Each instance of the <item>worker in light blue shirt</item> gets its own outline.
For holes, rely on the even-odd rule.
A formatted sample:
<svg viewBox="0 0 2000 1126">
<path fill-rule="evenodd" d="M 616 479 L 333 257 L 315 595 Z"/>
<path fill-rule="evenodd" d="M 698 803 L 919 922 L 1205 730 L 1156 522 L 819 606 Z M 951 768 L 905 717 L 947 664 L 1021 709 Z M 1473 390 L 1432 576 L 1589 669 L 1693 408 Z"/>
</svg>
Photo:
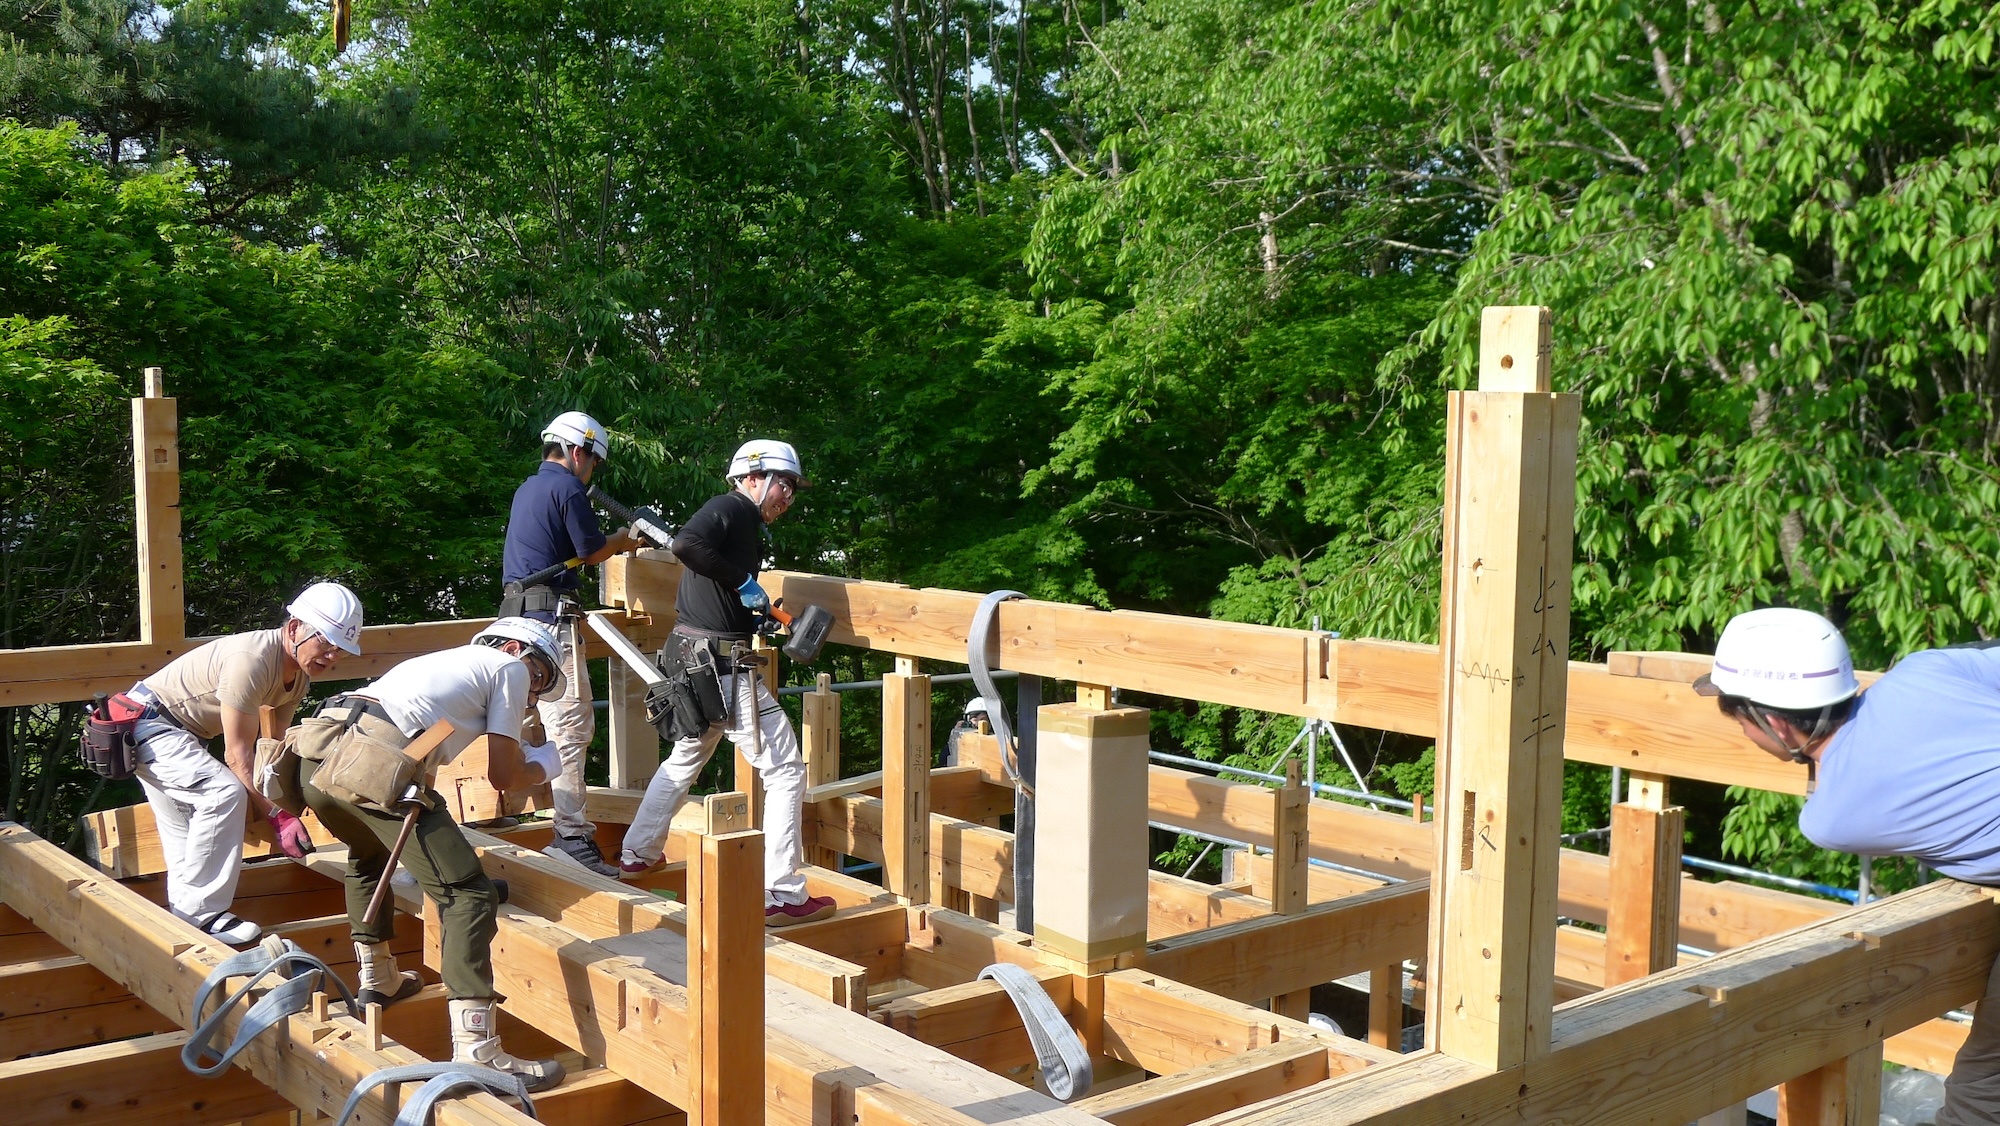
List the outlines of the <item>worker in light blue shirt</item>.
<svg viewBox="0 0 2000 1126">
<path fill-rule="evenodd" d="M 1739 723 L 1746 738 L 1771 755 L 1808 766 L 1809 795 L 1800 817 L 1800 830 L 1820 847 L 1870 856 L 1910 856 L 1951 878 L 2000 887 L 2000 647 L 1974 646 L 1922 651 L 1906 657 L 1863 694 L 1838 627 L 1816 613 L 1769 607 L 1730 620 L 1717 644 L 1713 671 L 1693 686 Z M 1969 1035 L 1948 1078 L 1937 1126 L 2000 1122 L 2000 962 L 1995 965 Z"/>
</svg>

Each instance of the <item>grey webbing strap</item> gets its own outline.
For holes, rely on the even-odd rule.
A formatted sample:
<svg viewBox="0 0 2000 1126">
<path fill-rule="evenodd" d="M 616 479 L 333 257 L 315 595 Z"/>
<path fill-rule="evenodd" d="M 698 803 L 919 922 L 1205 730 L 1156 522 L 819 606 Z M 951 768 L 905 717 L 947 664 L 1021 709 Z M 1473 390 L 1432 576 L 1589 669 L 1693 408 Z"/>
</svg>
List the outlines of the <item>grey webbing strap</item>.
<svg viewBox="0 0 2000 1126">
<path fill-rule="evenodd" d="M 467 1087 L 474 1087 L 499 1096 L 517 1098 L 528 1117 L 538 1118 L 523 1077 L 496 1069 L 462 1062 L 424 1062 L 381 1069 L 361 1080 L 349 1095 L 333 1126 L 344 1126 L 365 1096 L 379 1086 L 424 1080 L 424 1084 L 401 1109 L 394 1126 L 426 1126 L 436 1101 Z"/>
<path fill-rule="evenodd" d="M 1021 591 L 997 590 L 984 596 L 976 610 L 968 636 L 968 665 L 977 689 L 988 705 L 988 718 L 997 737 L 1004 767 L 1010 780 L 1020 785 L 1013 749 L 1013 733 L 1007 717 L 1007 709 L 1002 701 L 987 662 L 987 650 L 993 641 L 992 634 L 998 606 L 1001 602 L 1027 598 Z"/>
<path fill-rule="evenodd" d="M 1038 980 L 1021 966 L 1003 963 L 990 965 L 980 972 L 979 980 L 992 979 L 1004 987 L 1016 1006 L 1035 1051 L 1043 1079 L 1051 1096 L 1067 1103 L 1088 1093 L 1093 1080 L 1092 1064 L 1087 1049 Z"/>
<path fill-rule="evenodd" d="M 274 936 L 257 947 L 231 955 L 220 962 L 199 987 L 193 1010 L 197 1023 L 181 1051 L 181 1061 L 192 1073 L 211 1077 L 226 1069 L 248 1043 L 273 1025 L 305 1009 L 324 982 L 331 982 L 352 1011 L 356 1001 L 345 983 L 318 958 L 305 952 L 294 942 Z M 212 1042 L 228 1012 L 274 970 L 286 978 L 248 1008 L 228 1048 L 217 1050 Z M 201 1016 L 210 996 L 225 987 L 227 978 L 248 975 L 249 980 L 226 997 L 206 1019 Z M 207 1066 L 199 1062 L 204 1055 L 218 1055 L 216 1063 Z"/>
</svg>

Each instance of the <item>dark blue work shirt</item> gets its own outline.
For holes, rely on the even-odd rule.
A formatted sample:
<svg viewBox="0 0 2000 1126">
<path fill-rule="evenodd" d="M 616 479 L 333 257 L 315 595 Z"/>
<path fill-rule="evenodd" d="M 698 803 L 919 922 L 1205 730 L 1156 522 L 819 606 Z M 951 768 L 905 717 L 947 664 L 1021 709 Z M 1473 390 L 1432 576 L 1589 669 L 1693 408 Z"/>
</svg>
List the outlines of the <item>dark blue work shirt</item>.
<svg viewBox="0 0 2000 1126">
<path fill-rule="evenodd" d="M 514 495 L 506 531 L 503 564 L 503 583 L 515 582 L 555 564 L 591 554 L 601 549 L 607 540 L 587 496 L 587 488 L 564 464 L 544 459 L 535 474 L 522 483 Z M 581 568 L 559 575 L 548 584 L 558 591 L 574 591 L 581 586 Z M 529 616 L 553 622 L 554 615 L 537 613 Z"/>
</svg>

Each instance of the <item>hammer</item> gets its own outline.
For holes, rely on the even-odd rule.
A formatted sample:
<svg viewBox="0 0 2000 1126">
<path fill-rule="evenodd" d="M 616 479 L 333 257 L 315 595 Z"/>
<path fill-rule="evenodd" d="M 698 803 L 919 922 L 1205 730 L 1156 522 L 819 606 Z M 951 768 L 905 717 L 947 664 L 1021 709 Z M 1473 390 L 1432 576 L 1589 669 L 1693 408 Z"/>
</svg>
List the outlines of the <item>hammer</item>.
<svg viewBox="0 0 2000 1126">
<path fill-rule="evenodd" d="M 384 905 L 388 890 L 406 843 L 424 806 L 421 800 L 410 799 L 402 803 L 408 807 L 380 878 L 363 918 L 371 923 L 377 919 Z M 447 720 L 440 720 L 403 748 L 403 755 L 421 764 L 453 732 L 453 725 Z"/>
</svg>

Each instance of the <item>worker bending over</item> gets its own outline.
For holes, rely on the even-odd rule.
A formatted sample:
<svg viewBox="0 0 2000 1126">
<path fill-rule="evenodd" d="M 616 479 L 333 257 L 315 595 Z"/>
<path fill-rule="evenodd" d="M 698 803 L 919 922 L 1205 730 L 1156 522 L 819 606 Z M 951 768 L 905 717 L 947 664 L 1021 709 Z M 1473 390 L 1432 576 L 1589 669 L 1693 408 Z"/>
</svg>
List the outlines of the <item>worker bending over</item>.
<svg viewBox="0 0 2000 1126">
<path fill-rule="evenodd" d="M 1738 721 L 1748 741 L 1780 759 L 1807 765 L 1810 791 L 1799 820 L 1802 832 L 1820 847 L 1867 856 L 1909 856 L 1947 876 L 1981 885 L 2000 887 L 2000 648 L 1973 646 L 1919 651 L 1903 658 L 1862 695 L 1844 638 L 1830 621 L 1806 610 L 1771 608 L 1740 614 L 1728 623 L 1717 645 L 1713 672 L 1695 681 L 1695 691 L 1716 698 L 1723 713 Z M 1996 962 L 1970 1032 L 1947 1081 L 1937 1126 L 2000 1122 L 2000 962 Z"/>
<path fill-rule="evenodd" d="M 542 433 L 543 461 L 515 493 L 505 534 L 501 617 L 521 616 L 552 626 L 558 638 L 567 689 L 538 703 L 540 722 L 558 751 L 562 767 L 551 783 L 556 838 L 548 850 L 603 876 L 617 876 L 618 870 L 605 862 L 594 839 L 595 826 L 585 818 L 585 755 L 596 729 L 589 680 L 582 663 L 579 639 L 581 567 L 641 546 L 628 529 L 606 537 L 587 496 L 588 481 L 609 455 L 605 429 L 592 416 L 571 410 L 552 419 Z M 522 586 L 520 580 L 572 559 L 579 565 L 531 588 Z"/>
<path fill-rule="evenodd" d="M 661 865 L 670 822 L 724 733 L 758 771 L 765 790 L 766 926 L 779 927 L 825 918 L 835 913 L 832 898 L 807 896 L 800 830 L 806 776 L 799 743 L 790 721 L 746 657 L 756 626 L 756 613 L 770 609 L 770 598 L 757 582 L 767 525 L 785 514 L 803 480 L 800 459 L 791 444 L 757 439 L 740 446 L 727 471 L 733 489 L 707 502 L 674 538 L 673 551 L 686 567 L 676 597 L 677 621 L 668 645 L 677 646 L 683 664 L 712 658 L 729 718 L 712 724 L 700 735 L 678 740 L 651 781 L 623 841 L 620 870 L 632 879 Z"/>
<path fill-rule="evenodd" d="M 564 1070 L 556 1060 L 522 1060 L 502 1051 L 495 1027 L 491 944 L 497 930 L 497 893 L 480 860 L 426 777 L 481 735 L 488 736 L 488 780 L 501 791 L 536 787 L 560 770 L 553 748 L 540 747 L 524 754 L 518 736 L 533 697 L 564 691 L 558 644 L 548 625 L 519 617 L 499 619 L 463 646 L 405 660 L 361 691 L 331 697 L 299 735 L 301 791 L 320 821 L 349 848 L 345 899 L 360 972 L 360 999 L 365 1003 L 393 1004 L 421 987 L 416 973 L 399 970 L 389 945 L 394 933 L 393 895 L 374 919 L 365 916 L 378 884 L 391 876 L 387 864 L 411 799 L 421 807 L 400 860 L 437 907 L 441 924 L 441 969 L 447 995 L 455 1059 L 519 1074 L 534 1092 L 560 1083 Z M 412 773 L 419 779 L 391 803 L 332 794 L 330 775 L 358 777 L 365 772 L 351 766 L 367 752 L 399 756 L 401 749 L 441 719 L 451 722 L 452 733 Z"/>
<path fill-rule="evenodd" d="M 131 733 L 136 744 L 136 775 L 154 814 L 164 854 L 169 907 L 176 915 L 230 944 L 256 942 L 262 929 L 228 911 L 240 879 L 246 805 L 271 822 L 281 851 L 297 859 L 312 850 L 309 836 L 296 817 L 272 804 L 251 785 L 261 707 L 272 706 L 284 727 L 315 676 L 331 671 L 343 653 L 358 653 L 363 611 L 355 594 L 337 583 L 321 582 L 306 588 L 289 606 L 281 627 L 223 637 L 195 648 L 135 685 L 126 695 L 145 710 Z M 219 735 L 223 740 L 223 761 L 218 763 L 207 747 Z"/>
</svg>

